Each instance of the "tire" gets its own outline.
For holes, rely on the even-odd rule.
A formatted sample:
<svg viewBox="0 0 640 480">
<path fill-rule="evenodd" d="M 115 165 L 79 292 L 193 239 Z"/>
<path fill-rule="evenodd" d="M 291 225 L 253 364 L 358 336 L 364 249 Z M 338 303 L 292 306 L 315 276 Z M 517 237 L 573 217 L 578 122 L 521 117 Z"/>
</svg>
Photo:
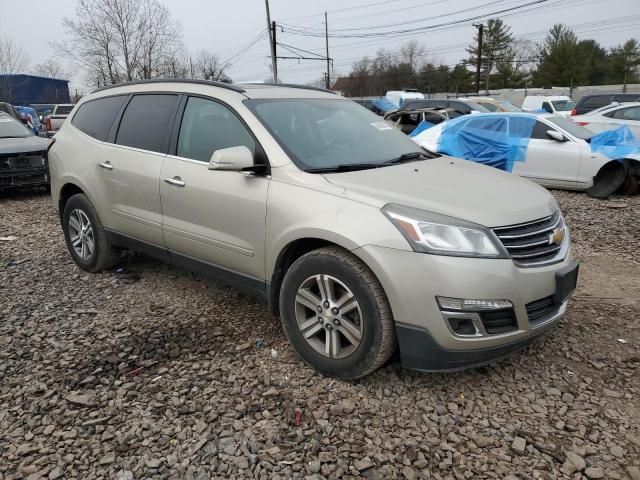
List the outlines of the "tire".
<svg viewBox="0 0 640 480">
<path fill-rule="evenodd" d="M 380 367 L 389 359 L 396 349 L 396 340 L 394 322 L 389 304 L 381 285 L 369 268 L 356 257 L 339 247 L 325 247 L 308 253 L 297 259 L 285 274 L 280 295 L 280 305 L 281 319 L 287 338 L 302 359 L 309 365 L 325 375 L 345 379 L 353 379 L 365 376 Z M 327 296 L 327 284 L 331 293 Z"/>
<path fill-rule="evenodd" d="M 120 258 L 120 252 L 108 241 L 105 230 L 93 205 L 85 194 L 75 194 L 66 202 L 63 213 L 63 230 L 67 247 L 75 263 L 83 270 L 93 273 L 114 268 Z M 77 241 L 78 225 L 84 226 L 88 224 L 84 233 L 85 241 Z M 77 252 L 78 245 L 86 247 L 84 251 Z M 75 247 L 72 237 L 76 243 Z"/>
</svg>

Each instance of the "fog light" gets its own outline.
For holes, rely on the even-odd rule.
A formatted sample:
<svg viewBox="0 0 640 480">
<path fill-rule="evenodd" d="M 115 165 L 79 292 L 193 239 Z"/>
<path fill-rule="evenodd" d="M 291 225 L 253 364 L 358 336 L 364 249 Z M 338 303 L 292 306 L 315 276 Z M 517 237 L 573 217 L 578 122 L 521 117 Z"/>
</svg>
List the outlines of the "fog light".
<svg viewBox="0 0 640 480">
<path fill-rule="evenodd" d="M 448 320 L 452 330 L 457 334 L 467 336 L 472 336 L 477 334 L 476 328 L 472 320 L 468 318 L 449 318 Z"/>
<path fill-rule="evenodd" d="M 436 298 L 441 310 L 454 311 L 474 311 L 497 310 L 513 308 L 513 304 L 508 300 L 489 300 L 467 299 L 462 299 L 436 296 Z"/>
</svg>

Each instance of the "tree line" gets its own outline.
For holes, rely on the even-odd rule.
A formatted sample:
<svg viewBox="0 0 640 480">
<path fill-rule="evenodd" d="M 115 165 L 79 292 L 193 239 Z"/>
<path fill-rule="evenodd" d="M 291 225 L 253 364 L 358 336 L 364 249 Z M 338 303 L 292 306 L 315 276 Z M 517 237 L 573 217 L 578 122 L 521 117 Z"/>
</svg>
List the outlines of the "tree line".
<svg viewBox="0 0 640 480">
<path fill-rule="evenodd" d="M 180 24 L 172 18 L 169 10 L 157 0 L 78 0 L 74 18 L 64 18 L 63 23 L 68 39 L 51 43 L 57 53 L 83 72 L 86 84 L 92 88 L 127 81 L 160 78 L 195 78 L 227 82 L 231 81 L 225 72 L 229 65 L 224 63 L 211 51 L 205 49 L 192 53 L 185 48 Z M 0 38 L 0 74 L 24 73 L 29 72 L 48 77 L 68 78 L 71 74 L 63 68 L 60 62 L 50 59 L 30 69 L 28 55 L 18 43 L 6 36 Z"/>
<path fill-rule="evenodd" d="M 397 51 L 379 50 L 373 58 L 365 57 L 353 64 L 351 72 L 335 86 L 348 96 L 382 96 L 386 91 L 404 88 L 415 88 L 426 93 L 446 92 L 459 93 L 483 92 L 491 89 L 562 86 L 571 88 L 582 85 L 626 84 L 638 81 L 638 68 L 640 64 L 640 42 L 633 38 L 608 50 L 592 39 L 580 40 L 570 28 L 562 24 L 554 25 L 540 44 L 515 37 L 508 26 L 500 19 L 489 19 L 484 26 L 480 68 L 480 86 L 476 81 L 476 68 L 478 57 L 478 32 L 466 51 L 469 56 L 454 66 L 428 60 L 426 47 L 413 39 Z"/>
</svg>

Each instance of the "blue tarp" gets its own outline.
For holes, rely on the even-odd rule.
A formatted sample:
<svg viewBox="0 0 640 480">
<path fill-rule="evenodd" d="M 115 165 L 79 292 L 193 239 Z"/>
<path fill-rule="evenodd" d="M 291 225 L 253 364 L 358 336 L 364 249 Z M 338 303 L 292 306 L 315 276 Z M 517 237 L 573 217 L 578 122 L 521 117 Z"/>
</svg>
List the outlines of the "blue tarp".
<svg viewBox="0 0 640 480">
<path fill-rule="evenodd" d="M 505 116 L 493 113 L 464 116 L 448 121 L 444 126 L 439 139 L 438 152 L 491 166 L 511 173 L 514 162 L 524 161 L 526 157 L 526 151 L 536 119 L 532 116 L 512 114 Z"/>
<path fill-rule="evenodd" d="M 386 111 L 397 109 L 398 107 L 393 103 L 385 97 L 380 97 L 382 98 L 377 98 L 372 100 L 373 105 L 383 112 L 384 113 L 388 112 Z"/>
<path fill-rule="evenodd" d="M 414 137 L 424 131 L 434 126 L 434 124 L 425 120 L 422 120 L 418 125 L 409 135 L 409 137 Z"/>
<path fill-rule="evenodd" d="M 591 137 L 590 144 L 592 151 L 602 154 L 612 159 L 622 160 L 630 154 L 640 154 L 640 139 L 635 138 L 628 126 L 624 125 L 614 130 L 609 130 Z"/>
</svg>

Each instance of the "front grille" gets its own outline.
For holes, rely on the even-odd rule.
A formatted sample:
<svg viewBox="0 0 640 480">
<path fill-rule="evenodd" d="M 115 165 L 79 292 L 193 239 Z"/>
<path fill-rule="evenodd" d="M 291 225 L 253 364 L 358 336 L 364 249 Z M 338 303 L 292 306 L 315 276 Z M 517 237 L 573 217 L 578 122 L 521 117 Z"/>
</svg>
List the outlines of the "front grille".
<svg viewBox="0 0 640 480">
<path fill-rule="evenodd" d="M 25 153 L 6 155 L 0 156 L 0 172 L 10 170 L 24 170 L 42 166 L 47 164 L 46 160 L 43 161 L 43 156 L 42 152 L 28 152 L 30 153 Z"/>
<path fill-rule="evenodd" d="M 492 311 L 484 311 L 479 314 L 485 330 L 489 334 L 497 334 L 509 332 L 517 329 L 517 325 L 515 315 L 512 308 Z"/>
<path fill-rule="evenodd" d="M 549 296 L 526 304 L 526 309 L 529 321 L 532 326 L 543 321 L 554 315 L 558 312 L 560 305 L 554 303 L 553 297 Z"/>
<path fill-rule="evenodd" d="M 554 262 L 566 239 L 561 244 L 557 244 L 549 239 L 555 230 L 564 226 L 562 217 L 559 213 L 537 220 L 520 224 L 493 228 L 494 232 L 498 237 L 515 263 L 521 266 L 535 266 Z"/>
</svg>

